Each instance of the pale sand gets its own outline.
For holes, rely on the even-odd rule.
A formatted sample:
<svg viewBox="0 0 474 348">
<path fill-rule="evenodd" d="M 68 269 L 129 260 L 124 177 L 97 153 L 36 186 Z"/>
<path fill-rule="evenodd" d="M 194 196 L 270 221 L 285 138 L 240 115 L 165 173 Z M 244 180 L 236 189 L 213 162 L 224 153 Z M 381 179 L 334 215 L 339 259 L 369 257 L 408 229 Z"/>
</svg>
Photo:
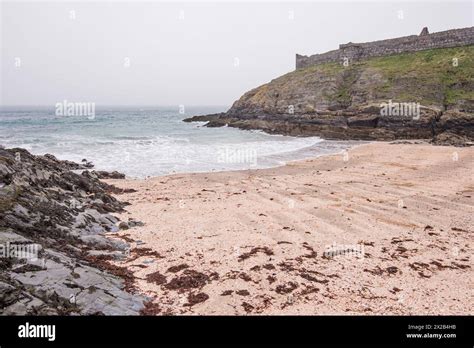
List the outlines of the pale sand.
<svg viewBox="0 0 474 348">
<path fill-rule="evenodd" d="M 131 261 L 117 262 L 134 271 L 140 291 L 155 298 L 164 314 L 472 314 L 474 310 L 473 291 L 474 279 L 472 260 L 474 196 L 474 148 L 435 147 L 430 145 L 372 143 L 351 149 L 346 162 L 343 155 L 333 155 L 289 164 L 280 168 L 244 171 L 177 175 L 141 180 L 107 180 L 121 188 L 135 188 L 138 192 L 116 196 L 131 203 L 121 218 L 126 220 L 130 217 L 143 221 L 145 226 L 122 231 L 118 235 L 142 241 L 133 247 L 152 249 L 164 257 L 143 256 Z M 170 282 L 173 278 L 185 275 L 186 269 L 175 273 L 167 272 L 168 267 L 189 264 L 189 269 L 211 276 L 204 286 L 178 291 L 148 282 L 145 275 L 158 271 Z M 349 253 L 328 258 L 322 256 L 332 243 L 357 247 L 363 242 L 364 258 Z M 195 294 L 203 292 L 210 297 L 204 302 L 187 307 L 189 293 Z M 232 290 L 233 294 L 222 296 L 225 290 Z"/>
</svg>

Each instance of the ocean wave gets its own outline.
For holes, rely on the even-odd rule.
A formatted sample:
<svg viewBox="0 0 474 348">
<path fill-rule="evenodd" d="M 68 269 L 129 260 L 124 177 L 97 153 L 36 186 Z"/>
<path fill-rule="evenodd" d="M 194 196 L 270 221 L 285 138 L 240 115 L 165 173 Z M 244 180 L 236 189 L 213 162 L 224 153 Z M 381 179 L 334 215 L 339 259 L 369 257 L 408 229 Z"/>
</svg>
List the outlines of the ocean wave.
<svg viewBox="0 0 474 348">
<path fill-rule="evenodd" d="M 9 146 L 24 147 L 36 154 L 50 153 L 61 159 L 80 161 L 85 158 L 93 162 L 98 170 L 118 170 L 132 177 L 139 177 L 163 175 L 178 172 L 198 172 L 263 168 L 281 165 L 288 161 L 304 158 L 311 149 L 322 145 L 323 140 L 317 137 L 299 138 L 277 135 L 271 135 L 258 131 L 245 131 L 230 127 L 222 128 L 199 127 L 203 124 L 191 124 L 180 121 L 181 115 L 168 111 L 122 111 L 101 112 L 95 120 L 60 120 L 51 118 L 40 124 L 30 113 L 21 124 L 12 125 L 0 131 L 0 140 Z M 37 116 L 45 114 L 38 111 Z M 10 134 L 16 134 L 13 139 Z"/>
</svg>

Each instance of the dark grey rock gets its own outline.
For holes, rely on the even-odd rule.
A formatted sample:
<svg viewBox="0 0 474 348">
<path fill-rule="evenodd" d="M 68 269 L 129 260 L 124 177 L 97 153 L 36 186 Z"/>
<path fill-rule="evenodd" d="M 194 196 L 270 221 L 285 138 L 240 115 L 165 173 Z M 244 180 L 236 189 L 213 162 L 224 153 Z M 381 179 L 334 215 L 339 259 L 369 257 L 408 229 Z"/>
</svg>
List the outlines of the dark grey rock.
<svg viewBox="0 0 474 348">
<path fill-rule="evenodd" d="M 122 191 L 99 180 L 96 176 L 87 171 L 77 174 L 72 171 L 93 166 L 85 160 L 83 164 L 57 160 L 53 155 L 35 156 L 23 149 L 8 149 L 0 148 L 0 244 L 4 246 L 30 248 L 23 254 L 0 258 L 0 314 L 13 315 L 61 315 L 78 314 L 137 315 L 143 307 L 144 297 L 127 293 L 130 288 L 121 277 L 109 273 L 114 270 L 113 264 L 106 267 L 107 260 L 122 260 L 130 246 L 125 242 L 105 237 L 107 232 L 116 231 L 118 219 L 110 213 L 123 211 L 125 205 L 110 194 Z"/>
</svg>

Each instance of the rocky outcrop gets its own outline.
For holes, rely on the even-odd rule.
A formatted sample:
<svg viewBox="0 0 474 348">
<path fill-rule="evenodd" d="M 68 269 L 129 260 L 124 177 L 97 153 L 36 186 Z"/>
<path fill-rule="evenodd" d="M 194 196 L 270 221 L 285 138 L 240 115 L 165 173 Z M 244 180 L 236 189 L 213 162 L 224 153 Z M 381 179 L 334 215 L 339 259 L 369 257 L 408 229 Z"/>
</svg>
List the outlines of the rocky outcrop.
<svg viewBox="0 0 474 348">
<path fill-rule="evenodd" d="M 225 113 L 192 117 L 184 121 L 206 121 L 208 127 L 229 126 L 244 129 L 260 129 L 266 132 L 298 136 L 320 136 L 326 139 L 390 140 L 401 139 L 435 139 L 447 131 L 446 140 L 451 133 L 467 140 L 466 145 L 474 140 L 474 82 L 472 73 L 474 69 L 474 45 L 455 48 L 445 48 L 363 60 L 346 66 L 336 63 L 327 63 L 296 70 L 246 93 Z"/>
<path fill-rule="evenodd" d="M 138 314 L 143 308 L 144 298 L 130 293 L 132 289 L 130 275 L 127 270 L 116 267 L 107 260 L 126 258 L 129 248 L 127 243 L 107 238 L 107 234 L 118 231 L 118 219 L 110 213 L 122 211 L 126 204 L 112 197 L 110 193 L 120 193 L 119 189 L 100 181 L 97 174 L 84 169 L 93 167 L 86 161 L 82 164 L 57 160 L 53 155 L 35 156 L 22 149 L 0 149 L 0 313 L 5 314 L 45 315 L 84 314 Z"/>
<path fill-rule="evenodd" d="M 96 175 L 99 179 L 123 179 L 125 178 L 125 174 L 115 171 L 111 172 L 103 171 L 92 171 L 92 173 Z"/>
</svg>

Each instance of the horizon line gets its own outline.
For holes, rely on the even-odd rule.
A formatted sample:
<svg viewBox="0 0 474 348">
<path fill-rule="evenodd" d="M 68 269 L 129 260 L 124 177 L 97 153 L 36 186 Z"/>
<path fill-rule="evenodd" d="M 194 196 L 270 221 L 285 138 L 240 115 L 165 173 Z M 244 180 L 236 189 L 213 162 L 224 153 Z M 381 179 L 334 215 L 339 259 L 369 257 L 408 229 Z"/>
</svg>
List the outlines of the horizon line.
<svg viewBox="0 0 474 348">
<path fill-rule="evenodd" d="M 230 107 L 230 105 L 221 104 L 160 104 L 100 104 L 93 102 L 97 107 L 165 107 L 169 108 L 180 107 L 178 106 L 183 105 L 186 107 Z M 65 100 L 50 104 L 0 104 L 0 108 L 4 108 L 6 107 L 10 108 L 17 107 L 49 107 L 54 108 L 56 104 L 64 101 Z M 82 101 L 70 101 L 73 103 L 86 103 L 88 102 Z"/>
</svg>

